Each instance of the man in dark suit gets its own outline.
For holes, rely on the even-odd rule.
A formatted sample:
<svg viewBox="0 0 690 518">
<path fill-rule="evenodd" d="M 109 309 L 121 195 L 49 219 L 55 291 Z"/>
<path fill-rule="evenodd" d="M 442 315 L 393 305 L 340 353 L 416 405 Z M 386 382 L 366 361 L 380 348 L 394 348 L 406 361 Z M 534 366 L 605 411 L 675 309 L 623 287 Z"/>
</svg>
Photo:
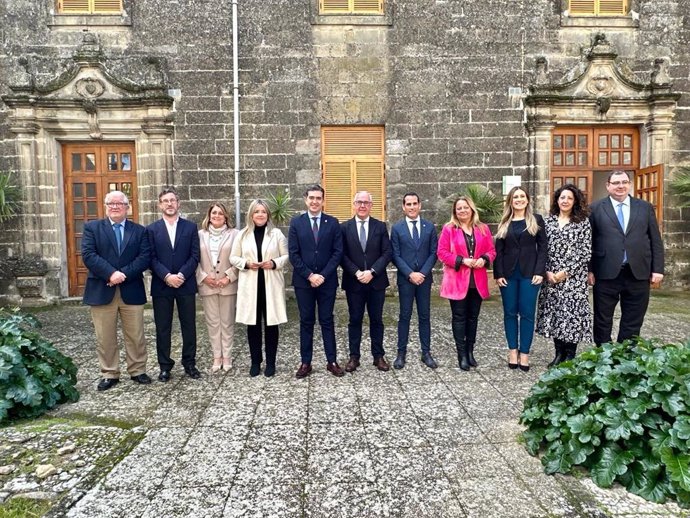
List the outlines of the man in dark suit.
<svg viewBox="0 0 690 518">
<path fill-rule="evenodd" d="M 651 284 L 657 285 L 663 280 L 664 264 L 664 249 L 654 209 L 648 202 L 630 196 L 631 181 L 626 171 L 612 171 L 608 177 L 607 188 L 609 196 L 592 203 L 590 219 L 592 227 L 592 254 L 589 281 L 593 286 L 594 316 L 594 340 L 597 346 L 610 341 L 615 307 L 620 300 L 621 317 L 617 341 L 622 341 L 639 335 L 648 305 Z"/>
<path fill-rule="evenodd" d="M 362 323 L 366 306 L 369 317 L 371 348 L 374 364 L 380 371 L 389 371 L 389 366 L 384 357 L 383 339 L 384 335 L 383 312 L 386 289 L 389 285 L 386 268 L 392 257 L 390 241 L 385 223 L 371 217 L 372 197 L 367 191 L 360 191 L 354 197 L 355 216 L 341 225 L 343 240 L 343 255 L 341 263 L 343 271 L 342 287 L 346 292 L 349 314 L 348 334 L 350 358 L 345 368 L 346 372 L 354 372 L 360 364 L 360 348 L 362 333 Z"/>
<path fill-rule="evenodd" d="M 88 222 L 84 228 L 81 248 L 82 260 L 89 271 L 82 301 L 90 307 L 98 344 L 97 351 L 102 377 L 96 388 L 100 391 L 107 390 L 118 383 L 120 374 L 117 329 L 118 314 L 121 320 L 126 352 L 127 370 L 134 382 L 147 385 L 152 381 L 146 373 L 147 352 L 144 337 L 144 325 L 143 318 L 146 296 L 142 273 L 150 266 L 150 248 L 145 227 L 126 219 L 129 203 L 127 196 L 119 191 L 111 191 L 105 197 L 106 218 Z"/>
<path fill-rule="evenodd" d="M 182 355 L 181 362 L 186 374 L 195 380 L 202 376 L 196 367 L 196 299 L 197 288 L 195 273 L 200 257 L 200 246 L 197 227 L 194 223 L 180 217 L 179 211 L 180 207 L 179 196 L 174 188 L 164 188 L 158 196 L 160 209 L 163 217 L 148 227 L 152 253 L 151 266 L 152 272 L 151 291 L 156 332 L 157 355 L 160 368 L 159 380 L 163 382 L 169 381 L 174 363 L 170 356 L 171 350 L 171 333 L 174 307 L 176 303 L 182 336 Z"/>
<path fill-rule="evenodd" d="M 337 355 L 333 312 L 338 284 L 337 269 L 342 257 L 343 248 L 341 230 L 337 219 L 322 212 L 325 192 L 321 186 L 313 185 L 307 189 L 304 195 L 307 212 L 292 219 L 290 223 L 288 242 L 289 258 L 293 268 L 292 283 L 294 287 L 300 314 L 300 346 L 301 364 L 296 373 L 296 378 L 304 378 L 312 372 L 313 336 L 316 308 L 318 304 L 318 314 L 327 362 L 327 370 L 337 377 L 343 376 L 344 372 L 337 362 Z"/>
<path fill-rule="evenodd" d="M 395 369 L 401 369 L 405 366 L 410 323 L 414 301 L 416 300 L 422 363 L 433 369 L 438 366 L 431 354 L 431 335 L 430 314 L 432 275 L 432 269 L 437 259 L 437 234 L 433 223 L 420 217 L 421 203 L 417 193 L 404 194 L 402 208 L 406 216 L 392 227 L 391 238 L 393 253 L 393 261 L 397 268 L 397 279 L 400 308 L 398 326 L 398 353 L 394 363 Z"/>
</svg>

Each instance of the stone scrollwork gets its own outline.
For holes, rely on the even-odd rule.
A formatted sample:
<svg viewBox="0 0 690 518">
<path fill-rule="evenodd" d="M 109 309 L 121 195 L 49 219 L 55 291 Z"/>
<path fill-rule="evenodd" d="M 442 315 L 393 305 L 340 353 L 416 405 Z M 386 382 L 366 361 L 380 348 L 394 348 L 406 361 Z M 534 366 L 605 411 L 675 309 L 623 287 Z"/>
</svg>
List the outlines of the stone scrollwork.
<svg viewBox="0 0 690 518">
<path fill-rule="evenodd" d="M 609 96 L 614 90 L 613 82 L 611 76 L 607 72 L 606 68 L 600 66 L 595 69 L 587 83 L 586 90 L 595 97 Z"/>
<path fill-rule="evenodd" d="M 86 77 L 78 80 L 75 84 L 75 92 L 80 96 L 86 99 L 93 99 L 101 96 L 105 91 L 105 85 L 98 79 L 90 77 Z"/>
</svg>

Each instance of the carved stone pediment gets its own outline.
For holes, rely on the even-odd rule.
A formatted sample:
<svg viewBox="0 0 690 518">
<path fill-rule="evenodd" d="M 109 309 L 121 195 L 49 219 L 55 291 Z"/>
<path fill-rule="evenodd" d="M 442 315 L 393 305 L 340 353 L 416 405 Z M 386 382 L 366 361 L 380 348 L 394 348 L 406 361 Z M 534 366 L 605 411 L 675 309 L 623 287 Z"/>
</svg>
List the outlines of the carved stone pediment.
<svg viewBox="0 0 690 518">
<path fill-rule="evenodd" d="M 597 35 L 590 49 L 584 53 L 583 59 L 572 69 L 565 73 L 562 81 L 550 83 L 544 76 L 547 65 L 545 58 L 541 57 L 537 59 L 534 82 L 529 88 L 530 93 L 526 100 L 528 104 L 537 104 L 541 101 L 575 100 L 589 100 L 595 102 L 601 98 L 633 100 L 638 99 L 648 99 L 652 96 L 665 96 L 671 94 L 671 86 L 665 61 L 660 59 L 655 62 L 655 69 L 649 81 L 645 82 L 633 74 L 625 64 L 617 61 L 617 54 L 604 35 Z"/>
<path fill-rule="evenodd" d="M 47 105 L 59 100 L 63 106 L 67 103 L 82 104 L 85 100 L 98 106 L 105 104 L 113 105 L 118 102 L 146 104 L 159 103 L 172 105 L 173 100 L 167 93 L 167 83 L 164 60 L 153 57 L 131 57 L 118 60 L 107 58 L 102 52 L 96 36 L 90 33 L 85 33 L 82 44 L 72 58 L 67 60 L 43 60 L 22 58 L 17 61 L 18 69 L 12 74 L 10 86 L 12 94 L 3 96 L 3 100 L 11 107 L 21 105 L 27 102 Z M 139 76 L 135 81 L 112 72 L 112 68 L 132 70 Z M 124 60 L 128 63 L 115 63 Z"/>
</svg>

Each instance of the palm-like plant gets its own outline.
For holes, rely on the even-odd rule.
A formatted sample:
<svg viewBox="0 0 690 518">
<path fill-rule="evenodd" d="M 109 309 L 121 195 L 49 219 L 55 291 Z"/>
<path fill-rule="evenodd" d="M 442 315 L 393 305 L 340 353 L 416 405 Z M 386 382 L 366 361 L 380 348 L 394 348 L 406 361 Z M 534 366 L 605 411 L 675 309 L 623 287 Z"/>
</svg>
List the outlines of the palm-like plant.
<svg viewBox="0 0 690 518">
<path fill-rule="evenodd" d="M 673 179 L 670 184 L 670 189 L 673 194 L 677 195 L 680 199 L 679 207 L 690 207 L 690 167 L 681 167 L 676 172 Z"/>
<path fill-rule="evenodd" d="M 291 207 L 292 199 L 288 189 L 283 190 L 285 191 L 279 191 L 275 193 L 270 193 L 265 197 L 270 210 L 272 218 L 276 225 L 283 226 L 289 221 L 293 214 L 293 211 Z"/>
<path fill-rule="evenodd" d="M 455 193 L 448 197 L 448 212 L 450 212 L 453 201 L 459 196 L 464 195 L 471 199 L 475 205 L 481 221 L 485 223 L 495 223 L 499 221 L 503 210 L 503 199 L 488 188 L 477 184 L 470 184 L 462 191 Z"/>
<path fill-rule="evenodd" d="M 11 183 L 12 172 L 0 172 L 0 223 L 5 222 L 16 214 L 19 207 L 20 196 L 21 192 L 19 187 Z"/>
</svg>

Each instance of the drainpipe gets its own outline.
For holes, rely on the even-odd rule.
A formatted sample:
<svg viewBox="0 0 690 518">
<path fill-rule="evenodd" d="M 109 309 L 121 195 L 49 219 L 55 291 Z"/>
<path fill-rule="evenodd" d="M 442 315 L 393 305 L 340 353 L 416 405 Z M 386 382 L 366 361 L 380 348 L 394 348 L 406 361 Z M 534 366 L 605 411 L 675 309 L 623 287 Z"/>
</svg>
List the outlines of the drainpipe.
<svg viewBox="0 0 690 518">
<path fill-rule="evenodd" d="M 241 226 L 240 213 L 240 203 L 239 180 L 240 167 L 239 144 L 239 94 L 238 61 L 238 0 L 232 0 L 232 27 L 233 49 L 233 127 L 234 161 L 234 179 L 235 201 L 235 212 L 236 214 L 235 225 L 237 229 Z"/>
</svg>

